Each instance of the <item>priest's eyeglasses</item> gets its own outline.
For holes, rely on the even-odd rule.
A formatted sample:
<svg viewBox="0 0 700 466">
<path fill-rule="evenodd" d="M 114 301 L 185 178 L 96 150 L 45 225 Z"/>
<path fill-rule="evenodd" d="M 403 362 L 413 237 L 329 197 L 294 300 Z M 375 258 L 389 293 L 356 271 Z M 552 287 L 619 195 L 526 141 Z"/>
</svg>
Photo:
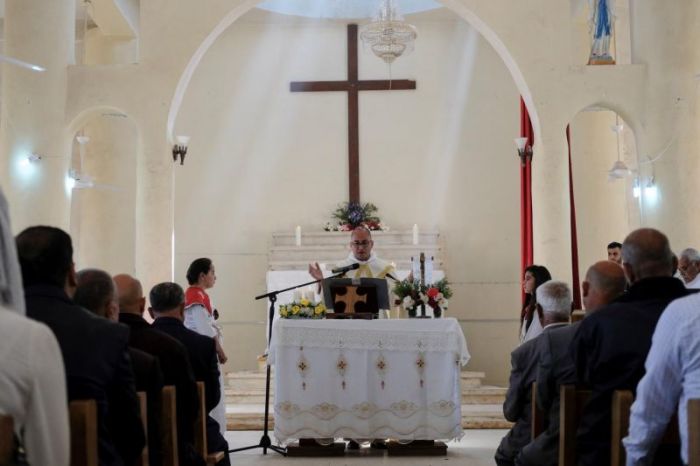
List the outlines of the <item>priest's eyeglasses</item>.
<svg viewBox="0 0 700 466">
<path fill-rule="evenodd" d="M 362 240 L 364 241 L 351 241 L 351 246 L 356 247 L 366 247 L 370 245 L 371 241 L 367 240 Z"/>
</svg>

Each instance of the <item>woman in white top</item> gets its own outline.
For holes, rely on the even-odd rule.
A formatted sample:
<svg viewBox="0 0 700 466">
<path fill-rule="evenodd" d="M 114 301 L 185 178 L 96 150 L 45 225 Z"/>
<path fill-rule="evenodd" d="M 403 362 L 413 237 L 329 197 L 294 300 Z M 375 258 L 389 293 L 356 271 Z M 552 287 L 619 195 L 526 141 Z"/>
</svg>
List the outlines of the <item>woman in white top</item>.
<svg viewBox="0 0 700 466">
<path fill-rule="evenodd" d="M 521 344 L 534 338 L 542 333 L 541 317 L 537 311 L 536 294 L 537 287 L 551 279 L 551 275 L 546 267 L 538 265 L 530 265 L 525 270 L 523 280 L 523 290 L 525 294 L 525 300 L 521 310 L 520 341 Z"/>
<path fill-rule="evenodd" d="M 217 325 L 218 311 L 213 308 L 209 297 L 205 290 L 212 288 L 216 281 L 215 267 L 209 258 L 199 258 L 192 262 L 189 267 L 186 275 L 189 286 L 185 294 L 185 317 L 184 326 L 200 334 L 214 338 L 219 362 L 219 382 L 221 386 L 221 398 L 218 405 L 209 413 L 213 419 L 219 423 L 221 434 L 224 435 L 226 431 L 225 398 L 223 371 L 221 365 L 226 363 L 227 359 L 222 346 L 222 335 L 221 328 Z"/>
</svg>

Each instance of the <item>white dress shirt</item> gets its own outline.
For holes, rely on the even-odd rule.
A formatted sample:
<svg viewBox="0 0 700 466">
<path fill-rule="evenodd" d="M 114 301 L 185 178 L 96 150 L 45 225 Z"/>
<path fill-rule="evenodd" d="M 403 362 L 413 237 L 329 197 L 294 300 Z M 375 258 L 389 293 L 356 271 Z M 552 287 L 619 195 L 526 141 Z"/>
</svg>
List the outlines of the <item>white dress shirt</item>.
<svg viewBox="0 0 700 466">
<path fill-rule="evenodd" d="M 26 450 L 28 462 L 32 465 L 45 465 L 68 466 L 70 450 L 67 394 L 64 367 L 60 348 L 52 331 L 45 325 L 0 307 L 0 380 L 0 412 L 13 417 L 15 432 L 24 429 L 24 446 Z"/>
<path fill-rule="evenodd" d="M 687 283 L 684 282 L 686 288 L 689 289 L 700 289 L 700 274 L 698 274 L 694 279 Z"/>
<path fill-rule="evenodd" d="M 646 373 L 637 387 L 637 397 L 631 408 L 629 435 L 623 440 L 627 453 L 627 466 L 651 464 L 654 453 L 675 410 L 678 410 L 679 427 L 681 439 L 681 455 L 684 463 L 688 464 L 687 400 L 700 397 L 700 294 L 694 294 L 674 301 L 666 309 L 659 320 L 653 336 L 651 348 L 645 363 Z"/>
</svg>

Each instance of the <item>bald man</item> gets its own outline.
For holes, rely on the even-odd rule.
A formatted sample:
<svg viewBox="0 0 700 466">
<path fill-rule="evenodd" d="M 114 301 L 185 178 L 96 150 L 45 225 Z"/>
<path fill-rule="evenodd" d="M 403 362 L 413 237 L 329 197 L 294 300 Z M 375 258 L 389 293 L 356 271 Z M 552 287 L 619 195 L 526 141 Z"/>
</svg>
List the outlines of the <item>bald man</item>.
<svg viewBox="0 0 700 466">
<path fill-rule="evenodd" d="M 540 410 L 547 415 L 547 429 L 533 441 L 524 447 L 515 463 L 520 466 L 530 465 L 535 466 L 554 466 L 558 465 L 559 441 L 560 387 L 563 385 L 576 384 L 576 370 L 569 349 L 580 322 L 571 325 L 554 329 L 543 334 L 539 339 L 537 353 L 539 357 L 537 371 L 537 404 Z M 582 285 L 584 306 L 587 315 L 598 310 L 623 294 L 626 282 L 622 267 L 617 263 L 608 260 L 595 263 L 588 270 Z"/>
<path fill-rule="evenodd" d="M 159 360 L 165 385 L 173 385 L 176 389 L 179 465 L 200 465 L 203 460 L 194 449 L 194 422 L 198 413 L 198 398 L 195 378 L 186 349 L 181 343 L 172 337 L 155 329 L 142 317 L 146 302 L 140 281 L 129 275 L 121 274 L 113 277 L 116 286 L 119 305 L 119 322 L 130 327 L 129 345 L 155 356 Z"/>
<path fill-rule="evenodd" d="M 589 466 L 608 464 L 610 460 L 611 416 L 611 405 L 612 395 L 615 390 L 635 390 L 638 383 L 644 373 L 644 362 L 649 351 L 654 330 L 663 311 L 670 302 L 689 293 L 681 281 L 672 276 L 678 264 L 666 236 L 658 230 L 645 228 L 632 231 L 624 241 L 622 248 L 622 265 L 629 287 L 626 293 L 588 316 L 581 322 L 571 346 L 572 356 L 575 363 L 578 383 L 591 389 L 591 397 L 582 414 L 576 440 L 578 465 Z M 670 458 L 664 464 L 676 464 Z"/>
</svg>

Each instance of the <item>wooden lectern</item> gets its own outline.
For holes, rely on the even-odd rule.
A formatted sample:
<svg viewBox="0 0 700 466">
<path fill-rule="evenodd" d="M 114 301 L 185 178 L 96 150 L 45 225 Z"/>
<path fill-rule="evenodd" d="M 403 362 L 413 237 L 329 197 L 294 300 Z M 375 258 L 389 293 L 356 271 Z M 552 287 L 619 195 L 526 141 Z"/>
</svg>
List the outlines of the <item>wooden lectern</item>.
<svg viewBox="0 0 700 466">
<path fill-rule="evenodd" d="M 389 309 L 387 284 L 385 279 L 365 278 L 356 279 L 341 278 L 324 280 L 323 284 L 325 304 L 328 310 L 334 310 L 326 314 L 326 318 L 349 318 L 370 319 L 377 318 L 380 309 Z"/>
</svg>

